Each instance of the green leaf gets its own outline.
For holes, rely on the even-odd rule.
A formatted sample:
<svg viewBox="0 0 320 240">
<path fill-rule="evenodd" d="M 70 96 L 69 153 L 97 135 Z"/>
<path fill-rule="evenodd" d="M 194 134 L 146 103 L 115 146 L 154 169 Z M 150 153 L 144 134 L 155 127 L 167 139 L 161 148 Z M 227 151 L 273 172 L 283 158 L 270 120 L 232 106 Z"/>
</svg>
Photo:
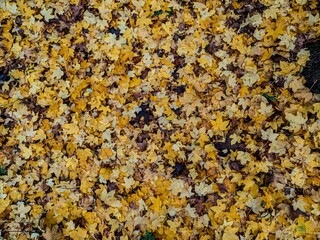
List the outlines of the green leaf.
<svg viewBox="0 0 320 240">
<path fill-rule="evenodd" d="M 153 16 L 157 16 L 162 14 L 164 12 L 161 10 L 157 10 L 159 11 L 154 11 L 154 12 Z"/>
<path fill-rule="evenodd" d="M 276 101 L 277 100 L 276 97 L 272 96 L 270 96 L 266 93 L 263 93 L 262 96 L 264 97 L 269 101 Z"/>
<path fill-rule="evenodd" d="M 144 234 L 144 236 L 139 240 L 155 240 L 155 238 L 153 234 L 154 233 L 152 233 L 148 231 Z"/>
<path fill-rule="evenodd" d="M 0 167 L 0 176 L 3 176 L 7 174 L 7 173 L 6 169 L 1 166 Z"/>
</svg>

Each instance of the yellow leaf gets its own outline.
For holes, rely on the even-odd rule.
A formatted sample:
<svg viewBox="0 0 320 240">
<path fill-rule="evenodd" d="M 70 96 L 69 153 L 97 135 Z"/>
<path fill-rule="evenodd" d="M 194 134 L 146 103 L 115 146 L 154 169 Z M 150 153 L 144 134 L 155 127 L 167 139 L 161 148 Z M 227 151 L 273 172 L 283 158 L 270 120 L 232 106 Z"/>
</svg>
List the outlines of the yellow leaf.
<svg viewBox="0 0 320 240">
<path fill-rule="evenodd" d="M 91 192 L 91 188 L 93 187 L 95 183 L 90 180 L 92 179 L 84 178 L 86 179 L 82 179 L 81 182 L 80 191 L 87 194 Z"/>
<path fill-rule="evenodd" d="M 314 112 L 317 113 L 317 118 L 319 118 L 320 120 L 320 103 L 315 103 L 313 104 Z"/>
<path fill-rule="evenodd" d="M 280 61 L 280 65 L 281 71 L 278 73 L 282 76 L 285 76 L 289 74 L 293 74 L 297 72 L 299 70 L 299 66 L 298 66 L 293 62 L 291 63 L 283 61 Z"/>
<path fill-rule="evenodd" d="M 238 50 L 241 54 L 245 54 L 249 52 L 250 50 L 250 46 L 246 46 L 248 45 L 244 43 L 244 36 L 242 35 L 237 35 L 235 36 L 234 36 L 231 43 L 229 44 L 231 45 L 233 49 Z"/>
<path fill-rule="evenodd" d="M 23 79 L 24 77 L 24 72 L 20 71 L 21 70 L 14 69 L 11 73 L 12 77 L 16 79 Z"/>
<path fill-rule="evenodd" d="M 66 161 L 66 167 L 70 170 L 74 171 L 76 168 L 78 164 L 78 160 L 74 157 L 69 157 L 71 158 L 67 158 Z"/>
<path fill-rule="evenodd" d="M 223 131 L 228 129 L 229 121 L 223 121 L 222 115 L 218 114 L 216 119 L 215 120 L 211 120 L 212 127 L 214 131 Z"/>
<path fill-rule="evenodd" d="M 66 129 L 66 133 L 71 135 L 76 134 L 80 133 L 79 132 L 79 128 L 76 123 L 72 123 L 68 124 L 64 124 L 63 127 L 65 131 Z"/>
<path fill-rule="evenodd" d="M 222 240 L 239 240 L 239 238 L 236 234 L 238 230 L 237 228 L 232 228 L 231 226 L 227 226 L 225 229 L 224 234 L 223 232 Z"/>
<path fill-rule="evenodd" d="M 32 156 L 32 151 L 31 149 L 26 147 L 24 145 L 20 147 L 21 151 L 21 154 L 23 158 L 28 159 Z"/>
<path fill-rule="evenodd" d="M 69 232 L 69 236 L 73 239 L 76 240 L 87 239 L 88 235 L 87 236 L 87 231 L 85 229 L 78 227 L 76 229 Z"/>
<path fill-rule="evenodd" d="M 76 148 L 76 147 L 72 142 L 68 142 L 66 148 L 68 154 L 73 154 Z"/>
<path fill-rule="evenodd" d="M 306 229 L 305 220 L 303 216 L 299 215 L 298 219 L 297 220 L 298 224 L 296 226 L 296 232 L 298 236 L 304 235 L 306 233 Z"/>
<path fill-rule="evenodd" d="M 200 145 L 200 147 L 204 147 L 205 143 L 209 141 L 210 140 L 208 136 L 207 135 L 202 133 L 202 135 L 201 133 L 199 138 L 198 141 Z"/>
<path fill-rule="evenodd" d="M 310 55 L 310 51 L 308 51 L 304 49 L 302 49 L 302 51 L 301 49 L 297 55 L 298 58 L 297 63 L 301 66 L 305 66 L 307 61 L 309 60 Z"/>
<path fill-rule="evenodd" d="M 83 111 L 84 111 L 87 105 L 87 99 L 83 98 L 82 98 L 78 100 L 77 100 L 75 108 L 71 110 L 78 112 Z"/>
<path fill-rule="evenodd" d="M 99 173 L 100 175 L 100 182 L 106 182 L 106 180 L 109 180 L 111 172 L 111 169 L 103 168 L 102 168 Z M 102 178 L 104 179 L 101 179 Z"/>
<path fill-rule="evenodd" d="M 100 199 L 106 204 L 110 206 L 115 208 L 119 208 L 123 206 L 123 204 L 118 199 L 114 197 L 115 193 L 115 190 L 113 190 L 109 192 L 105 189 L 103 189 L 101 193 Z"/>
<path fill-rule="evenodd" d="M 46 135 L 43 129 L 38 129 L 36 134 L 33 138 L 34 141 L 41 140 L 39 141 L 44 141 L 42 140 L 46 139 Z"/>
<path fill-rule="evenodd" d="M 152 198 L 152 206 L 151 204 L 150 209 L 156 212 L 158 212 L 161 208 L 162 203 L 159 197 L 155 198 Z"/>
<path fill-rule="evenodd" d="M 127 116 L 124 117 L 120 116 L 118 118 L 118 125 L 121 129 L 127 126 L 127 125 L 129 121 L 129 117 Z"/>
<path fill-rule="evenodd" d="M 8 104 L 10 102 L 8 100 L 2 97 L 0 97 L 0 106 L 2 106 L 3 108 L 3 106 Z"/>
<path fill-rule="evenodd" d="M 263 51 L 263 55 L 261 59 L 262 63 L 263 62 L 269 59 L 270 59 L 271 55 L 272 57 L 273 50 L 274 49 L 270 48 L 265 49 L 264 47 Z"/>
<path fill-rule="evenodd" d="M 90 149 L 86 148 L 87 149 L 78 149 L 76 150 L 77 158 L 81 161 L 85 161 L 90 157 L 92 156 L 92 153 Z"/>
<path fill-rule="evenodd" d="M 291 177 L 292 183 L 302 188 L 305 184 L 307 177 L 300 169 L 296 167 L 296 168 L 293 169 L 290 175 L 291 175 Z"/>
<path fill-rule="evenodd" d="M 4 210 L 5 212 L 5 209 L 9 206 L 10 202 L 9 197 L 5 198 L 7 199 L 0 199 L 0 215 Z"/>
<path fill-rule="evenodd" d="M 239 89 L 240 97 L 243 97 L 247 95 L 248 93 L 249 95 L 249 92 L 248 87 L 243 85 L 240 89 L 240 91 Z"/>
<path fill-rule="evenodd" d="M 102 148 L 101 151 L 101 158 L 103 159 L 107 159 L 109 157 L 113 155 L 113 153 L 112 149 L 104 148 Z"/>
</svg>

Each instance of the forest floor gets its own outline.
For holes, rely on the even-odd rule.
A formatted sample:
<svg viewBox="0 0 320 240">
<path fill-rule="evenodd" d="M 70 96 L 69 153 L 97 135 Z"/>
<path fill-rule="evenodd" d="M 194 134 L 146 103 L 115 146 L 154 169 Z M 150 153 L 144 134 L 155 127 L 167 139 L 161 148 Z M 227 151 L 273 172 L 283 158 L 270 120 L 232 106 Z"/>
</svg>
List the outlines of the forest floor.
<svg viewBox="0 0 320 240">
<path fill-rule="evenodd" d="M 0 238 L 7 239 L 196 239 L 221 239 L 225 240 L 256 239 L 320 239 L 320 233 L 320 97 L 307 87 L 302 72 L 311 54 L 304 46 L 320 37 L 319 1 L 315 0 L 266 0 L 256 1 L 242 0 L 180 1 L 168 0 L 70 0 L 16 0 L 0 1 Z"/>
</svg>

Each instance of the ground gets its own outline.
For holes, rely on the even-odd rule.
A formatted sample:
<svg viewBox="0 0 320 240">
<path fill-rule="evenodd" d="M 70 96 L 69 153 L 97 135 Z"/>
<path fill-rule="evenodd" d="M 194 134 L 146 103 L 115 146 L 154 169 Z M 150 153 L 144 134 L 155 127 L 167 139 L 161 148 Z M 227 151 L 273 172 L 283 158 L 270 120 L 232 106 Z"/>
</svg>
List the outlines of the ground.
<svg viewBox="0 0 320 240">
<path fill-rule="evenodd" d="M 257 1 L 241 0 L 181 1 L 167 0 L 70 0 L 21 0 L 17 1 L 3 0 L 0 4 L 0 231 L 2 239 L 221 239 L 225 240 L 256 239 L 320 239 L 320 174 L 320 97 L 310 83 L 304 69 L 312 69 L 314 51 L 305 47 L 320 38 L 319 2 L 315 0 L 265 0 Z"/>
</svg>

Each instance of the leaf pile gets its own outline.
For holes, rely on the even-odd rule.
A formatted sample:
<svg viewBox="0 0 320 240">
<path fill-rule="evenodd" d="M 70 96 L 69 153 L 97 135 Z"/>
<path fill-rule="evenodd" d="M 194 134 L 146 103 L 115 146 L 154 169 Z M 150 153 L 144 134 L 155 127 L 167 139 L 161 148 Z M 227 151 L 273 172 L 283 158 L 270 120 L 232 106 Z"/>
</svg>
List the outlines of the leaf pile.
<svg viewBox="0 0 320 240">
<path fill-rule="evenodd" d="M 312 55 L 304 44 L 320 37 L 319 1 L 315 0 L 216 0 L 208 1 L 140 0 L 106 1 L 96 0 L 46 1 L 40 0 L 0 1 L 0 234 L 3 239 L 220 239 L 228 240 L 249 239 L 320 239 L 320 176 L 320 108 L 319 95 L 315 95 L 304 85 L 306 81 L 301 73 Z"/>
</svg>

